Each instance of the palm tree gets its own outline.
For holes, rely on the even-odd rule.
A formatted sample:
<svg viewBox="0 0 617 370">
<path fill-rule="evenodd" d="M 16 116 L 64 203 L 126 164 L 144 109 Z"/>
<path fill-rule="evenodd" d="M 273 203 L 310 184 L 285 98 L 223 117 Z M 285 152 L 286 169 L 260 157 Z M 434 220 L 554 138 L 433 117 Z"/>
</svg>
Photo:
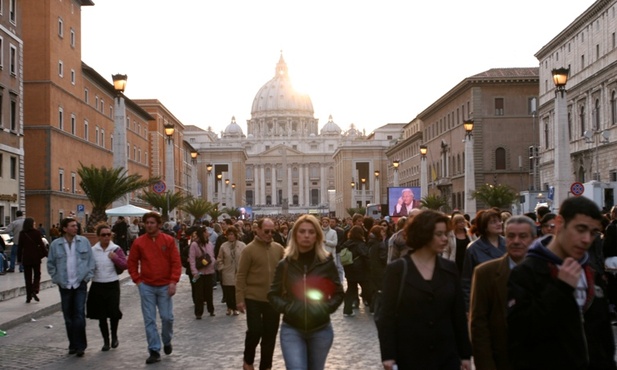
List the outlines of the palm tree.
<svg viewBox="0 0 617 370">
<path fill-rule="evenodd" d="M 358 214 L 360 214 L 365 215 L 366 211 L 367 210 L 363 207 L 360 207 L 356 208 L 347 208 L 346 211 L 349 215 L 353 217 L 353 215 Z"/>
<path fill-rule="evenodd" d="M 218 209 L 218 202 L 215 207 L 213 207 L 207 214 L 212 218 L 210 219 L 214 222 L 217 222 L 219 217 L 224 213 Z"/>
<path fill-rule="evenodd" d="M 123 168 L 118 168 L 96 167 L 93 165 L 87 167 L 80 163 L 80 167 L 77 171 L 81 179 L 79 184 L 93 206 L 85 231 L 92 232 L 96 224 L 102 221 L 107 221 L 107 216 L 104 211 L 113 204 L 112 203 L 129 193 L 152 185 L 161 180 L 158 178 L 142 179 L 142 176 L 138 174 L 128 174 L 127 170 Z"/>
<path fill-rule="evenodd" d="M 186 203 L 179 208 L 183 211 L 188 213 L 192 216 L 197 220 L 201 220 L 212 208 L 216 206 L 216 205 L 201 198 L 191 198 L 186 201 Z"/>
<path fill-rule="evenodd" d="M 168 221 L 169 219 L 168 215 L 170 210 L 181 207 L 189 198 L 185 194 L 181 192 L 177 192 L 173 193 L 169 191 L 164 193 L 160 194 L 150 191 L 146 191 L 137 197 L 142 200 L 143 200 L 153 207 L 160 209 L 161 214 L 164 222 Z"/>
<path fill-rule="evenodd" d="M 225 208 L 221 209 L 222 213 L 227 213 L 228 216 L 238 218 L 241 214 L 241 212 L 239 208 L 233 207 L 227 207 Z"/>
<path fill-rule="evenodd" d="M 443 207 L 447 206 L 448 204 L 445 198 L 439 195 L 433 194 L 432 195 L 428 195 L 421 199 L 421 203 L 422 207 L 434 210 L 439 210 Z"/>
<path fill-rule="evenodd" d="M 485 184 L 472 193 L 472 198 L 473 198 L 482 202 L 489 207 L 496 207 L 502 209 L 509 209 L 514 202 L 518 199 L 518 194 L 513 189 L 506 185 L 495 185 Z"/>
</svg>

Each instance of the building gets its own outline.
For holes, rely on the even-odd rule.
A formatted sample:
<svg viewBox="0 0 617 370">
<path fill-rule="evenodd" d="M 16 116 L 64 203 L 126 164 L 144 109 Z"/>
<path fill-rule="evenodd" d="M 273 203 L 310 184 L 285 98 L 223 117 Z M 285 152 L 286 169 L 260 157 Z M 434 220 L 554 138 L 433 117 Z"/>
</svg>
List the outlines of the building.
<svg viewBox="0 0 617 370">
<path fill-rule="evenodd" d="M 487 183 L 507 185 L 518 192 L 529 188 L 531 179 L 528 147 L 537 140 L 532 100 L 538 95 L 538 68 L 497 68 L 466 78 L 419 114 L 403 129 L 403 140 L 390 148 L 387 153 L 390 172 L 394 171 L 391 164 L 395 159 L 399 161 L 398 175 L 400 186 L 420 186 L 421 158 L 420 145 L 427 145 L 427 158 L 428 194 L 440 195 L 445 198 L 450 209 L 464 209 L 465 197 L 471 195 L 465 187 L 465 133 L 463 122 L 470 119 L 474 120 L 473 137 L 474 175 L 476 186 Z M 477 204 L 479 210 L 486 205 Z"/>
<path fill-rule="evenodd" d="M 288 68 L 281 54 L 273 77 L 259 89 L 252 103 L 251 117 L 247 122 L 246 135 L 234 117 L 219 136 L 210 129 L 203 130 L 193 126 L 186 128 L 185 133 L 189 143 L 199 151 L 198 168 L 201 187 L 206 189 L 206 198 L 223 206 L 250 207 L 255 215 L 298 213 L 327 214 L 335 211 L 340 217 L 351 204 L 348 186 L 350 178 L 361 176 L 370 179 L 374 170 L 385 169 L 381 162 L 386 162 L 382 151 L 390 144 L 381 138 L 381 134 L 367 136 L 352 126 L 349 130 L 343 131 L 330 116 L 328 121 L 319 131 L 310 97 L 294 90 L 289 77 Z M 347 156 L 333 157 L 344 146 L 368 140 L 372 146 L 379 142 L 381 154 L 377 154 L 374 148 L 363 154 L 365 162 L 371 165 L 361 166 L 361 174 L 357 175 Z M 374 195 L 366 195 L 366 203 L 372 202 Z M 338 205 L 341 199 L 346 199 L 346 204 Z M 358 151 L 364 151 L 368 147 L 358 147 Z M 390 136 L 400 135 L 387 130 Z M 237 184 L 231 190 L 227 186 Z M 345 172 L 339 174 L 335 168 Z M 340 192 L 348 193 L 346 198 Z"/>
<path fill-rule="evenodd" d="M 573 175 L 574 181 L 585 183 L 585 188 L 597 188 L 600 192 L 595 196 L 590 196 L 602 207 L 609 209 L 615 202 L 615 190 L 617 186 L 617 160 L 614 154 L 617 149 L 617 43 L 616 35 L 617 23 L 617 0 L 598 0 L 537 52 L 535 56 L 539 62 L 539 124 L 537 128 L 539 136 L 539 160 L 540 181 L 543 189 L 547 190 L 555 184 L 555 126 L 556 122 L 555 105 L 555 87 L 552 77 L 552 69 L 569 68 L 569 78 L 566 85 L 567 93 L 567 122 L 562 123 L 567 126 L 569 142 L 569 170 Z"/>
<path fill-rule="evenodd" d="M 24 45 L 22 33 L 23 22 L 20 16 L 22 2 L 17 0 L 0 1 L 0 129 L 0 225 L 6 225 L 14 220 L 16 210 L 25 208 L 24 158 L 23 121 L 24 102 L 23 98 L 24 58 Z"/>
<path fill-rule="evenodd" d="M 81 164 L 112 167 L 113 160 L 114 102 L 116 95 L 113 84 L 81 60 L 81 7 L 94 5 L 92 1 L 65 1 L 42 0 L 22 2 L 23 36 L 24 145 L 24 150 L 27 154 L 24 168 L 26 213 L 47 227 L 73 212 L 84 223 L 92 207 L 81 189 L 77 172 Z M 146 111 L 126 98 L 127 146 L 128 171 L 148 178 L 150 165 L 148 124 L 152 118 Z M 136 194 L 131 194 L 131 201 L 135 201 Z"/>
</svg>

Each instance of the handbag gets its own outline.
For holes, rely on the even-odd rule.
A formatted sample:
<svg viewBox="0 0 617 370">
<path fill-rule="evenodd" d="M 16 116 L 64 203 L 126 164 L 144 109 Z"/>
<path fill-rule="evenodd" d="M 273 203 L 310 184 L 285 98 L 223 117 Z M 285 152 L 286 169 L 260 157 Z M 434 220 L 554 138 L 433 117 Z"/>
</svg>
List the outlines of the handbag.
<svg viewBox="0 0 617 370">
<path fill-rule="evenodd" d="M 110 252 L 116 253 L 116 259 L 112 261 L 114 265 L 115 270 L 118 275 L 122 274 L 125 271 L 126 267 L 126 257 L 123 252 L 122 248 L 119 247 Z"/>
<path fill-rule="evenodd" d="M 36 249 L 37 247 L 38 257 L 41 259 L 46 258 L 48 255 L 48 247 L 43 243 L 37 243 Z M 29 239 L 34 242 L 34 240 L 25 232 L 24 231 L 24 236 L 25 234 L 28 238 Z"/>
<path fill-rule="evenodd" d="M 212 259 L 210 255 L 203 250 L 200 245 L 200 249 L 202 250 L 202 256 L 196 257 L 195 259 L 195 263 L 196 267 L 198 270 L 207 266 L 212 262 Z"/>
</svg>

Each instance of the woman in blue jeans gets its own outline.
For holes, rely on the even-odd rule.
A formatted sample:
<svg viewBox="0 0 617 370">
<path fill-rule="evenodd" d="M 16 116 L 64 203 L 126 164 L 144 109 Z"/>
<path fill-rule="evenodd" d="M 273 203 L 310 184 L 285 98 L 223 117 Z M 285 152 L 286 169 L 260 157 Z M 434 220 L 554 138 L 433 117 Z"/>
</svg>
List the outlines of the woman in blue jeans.
<svg viewBox="0 0 617 370">
<path fill-rule="evenodd" d="M 287 370 L 324 370 L 327 356 L 333 342 L 333 331 L 329 316 L 342 304 L 344 293 L 333 258 L 323 247 L 324 236 L 319 222 L 313 215 L 303 215 L 294 224 L 284 259 L 278 264 L 268 297 L 275 310 L 283 314 L 283 321 L 280 331 L 280 343 Z"/>
</svg>

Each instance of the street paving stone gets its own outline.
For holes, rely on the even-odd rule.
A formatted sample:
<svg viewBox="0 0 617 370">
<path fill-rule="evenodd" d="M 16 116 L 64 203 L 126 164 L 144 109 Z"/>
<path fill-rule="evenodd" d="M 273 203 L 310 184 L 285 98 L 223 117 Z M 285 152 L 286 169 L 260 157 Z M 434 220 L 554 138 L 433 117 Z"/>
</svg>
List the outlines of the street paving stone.
<svg viewBox="0 0 617 370">
<path fill-rule="evenodd" d="M 202 320 L 195 320 L 189 282 L 184 275 L 178 286 L 178 292 L 174 298 L 174 328 L 173 353 L 167 357 L 161 350 L 162 362 L 146 366 L 145 361 L 148 355 L 138 291 L 132 283 L 124 284 L 122 288 L 121 306 L 124 316 L 120 323 L 119 336 L 120 346 L 107 352 L 100 351 L 103 343 L 96 320 L 87 320 L 88 350 L 83 358 L 68 355 L 68 344 L 62 314 L 58 312 L 31 322 L 25 323 L 12 328 L 7 336 L 0 338 L 0 369 L 12 370 L 37 368 L 42 369 L 137 369 L 141 368 L 190 369 L 241 369 L 246 327 L 245 315 L 235 316 L 225 316 L 226 306 L 221 301 L 220 285 L 214 295 L 216 317 L 204 316 Z M 372 316 L 361 307 L 354 318 L 343 317 L 341 306 L 332 316 L 335 338 L 329 354 L 326 369 L 336 370 L 343 369 L 375 370 L 382 369 L 377 334 Z M 274 355 L 273 369 L 285 369 L 277 335 L 277 343 Z M 254 365 L 259 365 L 259 347 Z"/>
</svg>

